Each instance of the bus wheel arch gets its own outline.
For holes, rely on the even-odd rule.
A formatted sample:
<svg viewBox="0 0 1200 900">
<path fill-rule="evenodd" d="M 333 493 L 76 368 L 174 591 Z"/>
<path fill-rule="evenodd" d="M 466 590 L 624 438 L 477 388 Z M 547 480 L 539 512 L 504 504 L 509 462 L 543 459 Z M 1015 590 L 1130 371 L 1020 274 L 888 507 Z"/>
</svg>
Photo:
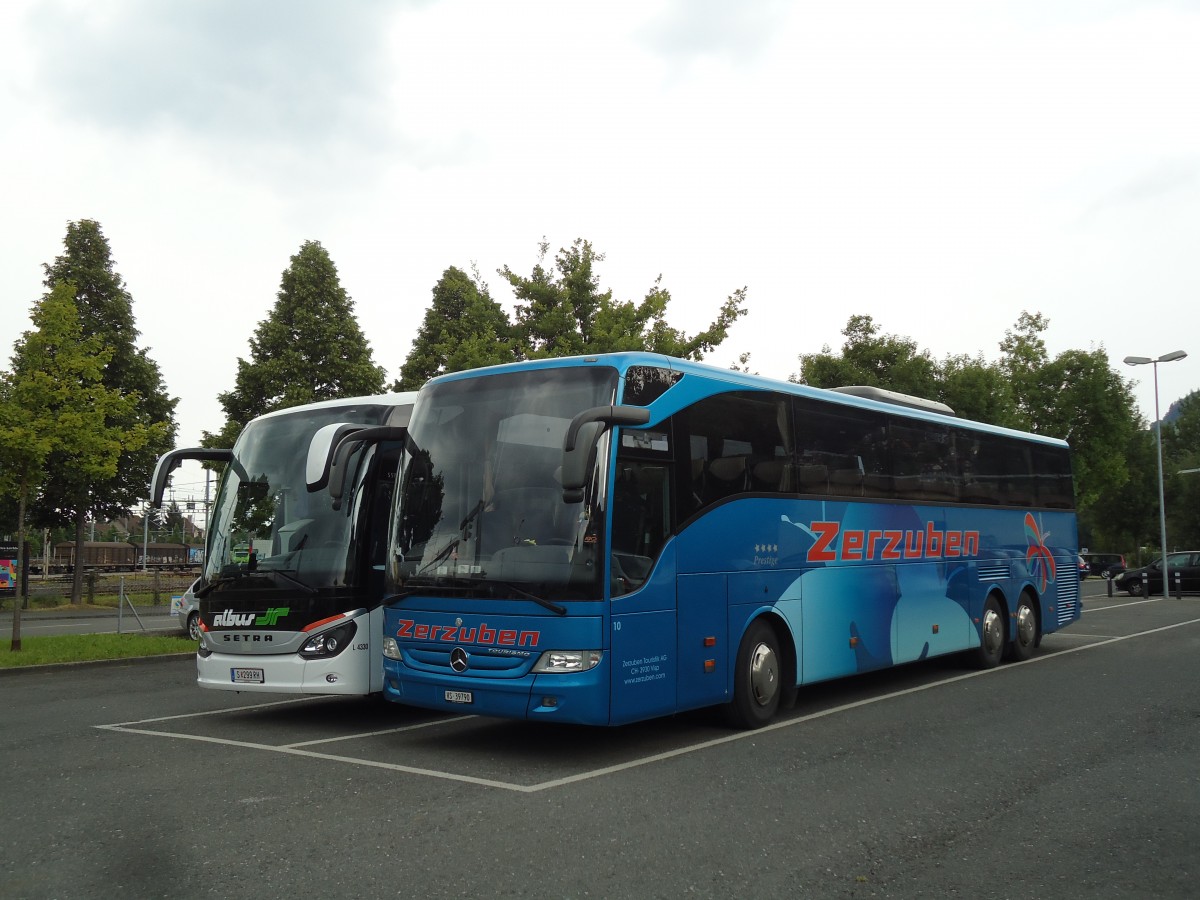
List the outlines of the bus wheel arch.
<svg viewBox="0 0 1200 900">
<path fill-rule="evenodd" d="M 1042 634 L 1041 604 L 1031 590 L 1026 587 L 1018 599 L 1015 613 L 1013 614 L 1014 636 L 1007 649 L 1007 655 L 1015 661 L 1024 661 L 1030 659 L 1041 642 Z"/>
<path fill-rule="evenodd" d="M 979 621 L 980 643 L 974 654 L 978 668 L 985 669 L 993 668 L 1001 662 L 1008 644 L 1009 629 L 1005 611 L 1007 605 L 998 591 L 992 591 L 985 600 Z"/>
<path fill-rule="evenodd" d="M 734 664 L 732 697 L 725 709 L 727 720 L 736 727 L 751 729 L 765 726 L 777 713 L 786 694 L 794 698 L 794 691 L 784 691 L 787 681 L 785 655 L 778 628 L 765 616 L 760 616 L 749 623 L 742 637 Z"/>
</svg>

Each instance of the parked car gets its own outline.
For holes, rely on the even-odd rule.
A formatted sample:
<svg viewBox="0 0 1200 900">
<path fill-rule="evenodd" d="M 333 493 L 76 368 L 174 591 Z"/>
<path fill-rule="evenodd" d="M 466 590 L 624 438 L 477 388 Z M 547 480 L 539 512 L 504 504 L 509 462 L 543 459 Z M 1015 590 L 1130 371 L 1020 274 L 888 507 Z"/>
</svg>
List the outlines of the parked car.
<svg viewBox="0 0 1200 900">
<path fill-rule="evenodd" d="M 1086 553 L 1082 556 L 1089 562 L 1090 574 L 1105 578 L 1114 577 L 1125 571 L 1126 563 L 1123 555 L 1115 553 Z"/>
<path fill-rule="evenodd" d="M 1082 580 L 1086 578 L 1090 573 L 1090 566 L 1087 560 L 1080 554 L 1077 558 L 1077 562 L 1079 577 Z"/>
<path fill-rule="evenodd" d="M 183 595 L 177 613 L 180 626 L 191 640 L 200 641 L 200 615 L 194 591 L 200 579 L 196 579 L 187 589 Z"/>
<path fill-rule="evenodd" d="M 1112 581 L 1116 589 L 1126 591 L 1132 596 L 1162 594 L 1163 590 L 1162 562 L 1160 558 L 1143 567 L 1124 571 Z M 1167 555 L 1170 583 L 1167 590 L 1174 591 L 1178 577 L 1182 592 L 1200 592 L 1200 551 L 1178 551 Z"/>
</svg>

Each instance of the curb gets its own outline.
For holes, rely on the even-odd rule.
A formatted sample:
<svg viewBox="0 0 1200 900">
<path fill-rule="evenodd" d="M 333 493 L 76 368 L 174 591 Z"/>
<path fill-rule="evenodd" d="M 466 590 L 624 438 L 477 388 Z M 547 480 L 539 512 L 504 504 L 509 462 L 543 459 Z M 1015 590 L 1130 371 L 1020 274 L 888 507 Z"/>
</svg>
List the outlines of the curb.
<svg viewBox="0 0 1200 900">
<path fill-rule="evenodd" d="M 29 673 L 42 673 L 73 668 L 96 667 L 127 665 L 142 665 L 153 663 L 174 661 L 194 658 L 196 654 L 192 652 L 161 654 L 150 656 L 78 661 L 0 668 L 0 678 Z"/>
</svg>

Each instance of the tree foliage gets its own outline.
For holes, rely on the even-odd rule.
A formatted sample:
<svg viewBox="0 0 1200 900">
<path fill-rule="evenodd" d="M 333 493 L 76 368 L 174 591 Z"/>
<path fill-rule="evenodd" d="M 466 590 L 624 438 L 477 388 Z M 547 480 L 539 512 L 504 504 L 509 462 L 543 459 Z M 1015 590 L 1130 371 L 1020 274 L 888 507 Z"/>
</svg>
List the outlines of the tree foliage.
<svg viewBox="0 0 1200 900">
<path fill-rule="evenodd" d="M 506 265 L 498 271 L 511 285 L 516 299 L 514 328 L 520 357 L 529 359 L 632 350 L 647 350 L 677 357 L 698 360 L 726 339 L 730 327 L 745 313 L 745 287 L 735 290 L 720 307 L 713 322 L 704 330 L 692 336 L 667 324 L 666 314 L 671 298 L 658 277 L 641 302 L 614 300 L 612 290 L 602 291 L 595 267 L 605 256 L 596 252 L 590 242 L 579 237 L 570 247 L 560 249 L 551 267 L 545 264 L 550 245 L 543 241 L 539 246 L 539 257 L 529 276 L 521 276 Z"/>
<path fill-rule="evenodd" d="M 1163 423 L 1163 459 L 1168 539 L 1171 549 L 1200 547 L 1200 392 L 1192 392 L 1172 407 L 1173 417 Z M 1151 432 L 1146 432 L 1148 439 L 1153 437 Z"/>
<path fill-rule="evenodd" d="M 513 345 L 512 327 L 502 307 L 491 298 L 487 285 L 454 267 L 447 268 L 433 289 L 433 297 L 398 379 L 392 387 L 396 390 L 417 390 L 425 381 L 440 374 L 514 361 L 518 358 Z"/>
<path fill-rule="evenodd" d="M 710 325 L 692 336 L 670 325 L 666 317 L 671 297 L 658 278 L 640 301 L 614 299 L 612 290 L 602 290 L 596 265 L 605 259 L 582 237 L 548 261 L 549 243 L 540 242 L 538 259 L 527 277 L 506 266 L 497 270 L 513 290 L 515 301 L 512 319 L 492 297 L 477 273 L 472 279 L 456 268 L 447 269 L 433 290 L 433 299 L 394 388 L 415 389 L 437 374 L 511 361 L 623 351 L 644 350 L 698 360 L 726 339 L 730 327 L 745 313 L 745 287 L 730 293 Z"/>
<path fill-rule="evenodd" d="M 275 306 L 250 339 L 250 359 L 239 358 L 234 389 L 217 395 L 227 420 L 219 433 L 205 432 L 203 444 L 212 447 L 230 447 L 250 419 L 272 411 L 323 400 L 380 393 L 384 384 L 384 370 L 374 364 L 370 348 L 355 318 L 353 302 L 341 284 L 334 263 L 325 249 L 318 241 L 306 241 L 284 270 Z"/>
<path fill-rule="evenodd" d="M 64 491 L 61 505 L 88 510 L 95 487 L 112 482 L 123 455 L 142 449 L 152 430 L 139 422 L 127 428 L 122 423 L 131 421 L 141 397 L 104 386 L 104 374 L 115 353 L 96 335 L 84 335 L 71 285 L 61 283 L 33 309 L 33 330 L 26 332 L 15 346 L 11 372 L 0 373 L 0 492 L 18 499 L 17 529 L 19 545 L 24 546 L 28 503 L 49 483 L 52 465 L 63 470 L 54 472 L 57 490 Z M 14 618 L 13 650 L 20 650 L 19 618 Z"/>
<path fill-rule="evenodd" d="M 136 443 L 126 443 L 112 474 L 90 485 L 85 508 L 76 505 L 81 496 L 74 483 L 75 475 L 63 461 L 51 460 L 50 474 L 34 510 L 34 519 L 45 526 L 74 522 L 79 530 L 87 514 L 106 519 L 122 516 L 143 499 L 157 458 L 173 446 L 176 429 L 174 413 L 178 400 L 168 394 L 158 366 L 146 348 L 139 349 L 131 296 L 112 262 L 110 246 L 97 221 L 85 219 L 68 224 L 63 253 L 44 267 L 45 300 L 62 284 L 72 285 L 83 339 L 94 336 L 112 353 L 103 369 L 103 387 L 124 396 L 136 396 L 138 402 L 110 409 L 106 426 L 145 438 Z"/>
</svg>

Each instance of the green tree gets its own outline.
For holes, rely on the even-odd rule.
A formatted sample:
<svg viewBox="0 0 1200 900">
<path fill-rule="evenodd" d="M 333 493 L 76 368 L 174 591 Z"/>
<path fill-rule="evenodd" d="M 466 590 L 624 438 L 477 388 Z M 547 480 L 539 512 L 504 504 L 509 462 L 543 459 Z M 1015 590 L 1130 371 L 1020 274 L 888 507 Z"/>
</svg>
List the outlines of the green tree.
<svg viewBox="0 0 1200 900">
<path fill-rule="evenodd" d="M 498 271 L 513 288 L 516 299 L 514 330 L 518 343 L 518 354 L 531 359 L 628 350 L 647 350 L 681 358 L 698 360 L 726 339 L 730 327 L 745 313 L 745 287 L 735 290 L 722 305 L 710 326 L 692 337 L 666 323 L 666 313 L 671 297 L 658 278 L 641 302 L 613 300 L 612 290 L 601 291 L 594 265 L 605 258 L 581 237 L 568 248 L 560 249 L 551 268 L 545 264 L 550 244 L 544 241 L 539 246 L 539 257 L 529 277 L 519 275 L 506 265 Z"/>
<path fill-rule="evenodd" d="M 115 470 L 102 480 L 91 482 L 85 491 L 78 483 L 80 473 L 54 450 L 48 466 L 49 475 L 32 510 L 34 522 L 47 526 L 74 523 L 76 544 L 82 543 L 86 518 L 110 519 L 126 515 L 144 496 L 157 458 L 173 446 L 176 430 L 174 411 L 178 400 L 168 395 L 159 369 L 146 350 L 135 346 L 139 333 L 134 319 L 131 296 L 113 265 L 110 247 L 97 222 L 85 219 L 68 224 L 63 253 L 44 267 L 46 298 L 62 284 L 72 284 L 82 338 L 95 336 L 111 353 L 103 369 L 102 386 L 122 397 L 137 397 L 137 402 L 112 406 L 104 426 L 139 438 L 124 443 Z M 77 571 L 73 599 L 79 601 L 82 573 Z"/>
<path fill-rule="evenodd" d="M 454 267 L 447 268 L 433 289 L 433 299 L 393 388 L 399 391 L 417 390 L 425 381 L 440 374 L 513 361 L 518 358 L 513 348 L 511 326 L 503 308 L 491 298 L 487 285 Z"/>
<path fill-rule="evenodd" d="M 1128 451 L 1130 440 L 1140 423 L 1130 383 L 1113 369 L 1104 350 L 1067 350 L 1051 360 L 1042 337 L 1050 322 L 1043 315 L 1022 312 L 1014 329 L 1008 331 L 1000 346 L 1002 353 L 1000 364 L 1012 387 L 1016 412 L 1016 426 L 1028 431 L 1064 439 L 1071 445 L 1076 487 L 1076 504 L 1084 513 L 1103 496 L 1118 489 L 1129 479 Z"/>
<path fill-rule="evenodd" d="M 1042 334 L 1049 326 L 1049 320 L 1042 315 L 1022 311 L 1014 329 L 1006 331 L 1004 340 L 1000 342 L 1001 356 L 1000 365 L 1011 388 L 1015 406 L 1016 427 L 1031 431 L 1036 422 L 1040 420 L 1051 401 L 1053 378 L 1044 380 L 1043 375 L 1050 358 Z"/>
<path fill-rule="evenodd" d="M 283 272 L 275 306 L 250 339 L 250 360 L 239 358 L 234 389 L 217 396 L 227 417 L 223 428 L 215 434 L 204 432 L 204 446 L 231 447 L 245 424 L 258 415 L 311 402 L 382 392 L 385 372 L 373 362 L 370 348 L 355 318 L 353 301 L 342 287 L 333 260 L 318 241 L 307 241 L 291 259 L 289 267 Z"/>
<path fill-rule="evenodd" d="M 1168 541 L 1172 549 L 1200 547 L 1200 392 L 1193 392 L 1171 406 L 1170 420 L 1163 424 L 1164 489 L 1168 529 Z"/>
<path fill-rule="evenodd" d="M 842 333 L 846 337 L 840 355 L 835 356 L 827 345 L 817 354 L 801 355 L 801 373 L 791 376 L 792 381 L 817 387 L 828 388 L 856 385 L 871 386 L 931 399 L 938 399 L 938 366 L 927 351 L 921 351 L 911 339 L 888 334 L 881 334 L 871 315 L 851 315 Z"/>
<path fill-rule="evenodd" d="M 75 508 L 87 509 L 93 487 L 113 479 L 123 454 L 141 449 L 151 429 L 137 422 L 128 429 L 117 423 L 128 422 L 141 397 L 104 386 L 104 374 L 115 353 L 96 335 L 84 335 L 71 286 L 62 283 L 33 308 L 33 330 L 26 332 L 16 344 L 10 372 L 0 373 L 0 492 L 18 499 L 18 542 L 24 544 L 28 503 L 48 482 L 50 465 L 66 467 L 72 478 L 60 480 L 59 487 L 75 491 L 63 499 Z M 21 650 L 19 608 L 14 610 L 12 650 Z M 76 589 L 81 583 L 82 567 L 76 566 Z M 79 593 L 74 593 L 72 602 L 79 603 Z"/>
<path fill-rule="evenodd" d="M 1125 553 L 1130 567 L 1149 561 L 1140 556 L 1140 547 L 1157 547 L 1159 540 L 1157 469 L 1157 454 L 1154 434 L 1148 429 L 1136 428 L 1123 447 L 1128 476 L 1123 484 L 1101 492 L 1089 506 L 1079 510 L 1080 545 L 1095 551 Z"/>
<path fill-rule="evenodd" d="M 986 361 L 982 356 L 948 355 L 939 366 L 940 391 L 938 398 L 955 410 L 956 414 L 966 419 L 1004 426 L 1014 426 L 1016 417 L 1011 387 L 999 365 Z"/>
</svg>

